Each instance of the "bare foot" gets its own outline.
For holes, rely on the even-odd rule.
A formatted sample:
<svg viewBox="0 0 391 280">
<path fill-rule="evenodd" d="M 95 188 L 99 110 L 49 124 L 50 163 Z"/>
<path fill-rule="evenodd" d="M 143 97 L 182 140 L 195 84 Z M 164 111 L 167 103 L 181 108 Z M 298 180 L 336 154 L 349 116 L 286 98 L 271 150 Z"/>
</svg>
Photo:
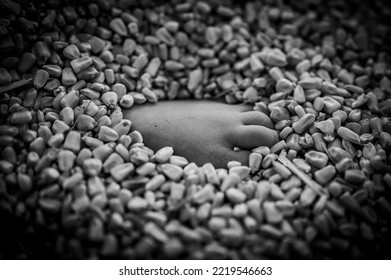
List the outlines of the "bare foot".
<svg viewBox="0 0 391 280">
<path fill-rule="evenodd" d="M 273 128 L 273 124 L 269 117 L 261 112 L 253 111 L 249 105 L 231 105 L 216 101 L 200 100 L 174 100 L 172 101 L 160 101 L 155 104 L 136 105 L 129 109 L 123 111 L 124 117 L 132 121 L 132 130 L 138 130 L 143 135 L 145 145 L 156 151 L 161 148 L 167 146 L 173 147 L 175 154 L 183 156 L 200 166 L 210 161 L 217 168 L 226 166 L 228 161 L 234 160 L 239 161 L 243 164 L 248 164 L 249 150 L 259 146 L 273 146 L 278 140 L 278 134 Z M 234 151 L 233 147 L 239 147 L 241 151 Z"/>
</svg>

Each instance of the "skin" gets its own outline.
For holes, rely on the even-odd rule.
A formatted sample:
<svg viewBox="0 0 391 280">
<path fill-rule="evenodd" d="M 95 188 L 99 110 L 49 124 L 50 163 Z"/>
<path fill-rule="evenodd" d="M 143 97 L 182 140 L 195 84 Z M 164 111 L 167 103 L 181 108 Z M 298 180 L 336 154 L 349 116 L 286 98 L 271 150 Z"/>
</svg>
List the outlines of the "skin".
<svg viewBox="0 0 391 280">
<path fill-rule="evenodd" d="M 278 142 L 279 138 L 269 117 L 261 112 L 253 111 L 251 106 L 242 104 L 238 105 L 230 105 L 219 101 L 199 100 L 174 100 L 172 101 L 160 101 L 155 104 L 136 105 L 129 109 L 123 111 L 124 117 L 132 121 L 132 130 L 138 130 L 143 136 L 145 145 L 156 151 L 162 147 L 169 146 L 174 147 L 174 154 L 186 157 L 191 162 L 195 162 L 199 167 L 210 161 L 217 168 L 226 167 L 228 162 L 234 160 L 246 165 L 248 164 L 248 159 L 251 149 L 261 146 L 271 146 Z M 240 147 L 240 151 L 234 151 L 233 147 Z"/>
</svg>

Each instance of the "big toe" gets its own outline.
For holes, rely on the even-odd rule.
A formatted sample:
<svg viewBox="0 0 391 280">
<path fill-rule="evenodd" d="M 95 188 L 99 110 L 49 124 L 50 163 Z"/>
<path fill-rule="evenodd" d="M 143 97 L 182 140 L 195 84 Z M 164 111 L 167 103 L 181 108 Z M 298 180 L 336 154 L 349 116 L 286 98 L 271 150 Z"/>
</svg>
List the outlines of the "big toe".
<svg viewBox="0 0 391 280">
<path fill-rule="evenodd" d="M 239 126 L 233 130 L 229 137 L 228 141 L 233 145 L 240 148 L 245 149 L 252 149 L 261 146 L 266 146 L 271 147 L 279 141 L 278 133 L 274 130 L 264 126 L 256 125 L 245 125 L 243 126 Z"/>
<path fill-rule="evenodd" d="M 274 127 L 272 120 L 265 114 L 259 111 L 245 111 L 247 112 L 242 112 L 240 115 L 241 121 L 246 125 L 253 125 L 264 126 L 268 128 L 273 129 Z"/>
</svg>

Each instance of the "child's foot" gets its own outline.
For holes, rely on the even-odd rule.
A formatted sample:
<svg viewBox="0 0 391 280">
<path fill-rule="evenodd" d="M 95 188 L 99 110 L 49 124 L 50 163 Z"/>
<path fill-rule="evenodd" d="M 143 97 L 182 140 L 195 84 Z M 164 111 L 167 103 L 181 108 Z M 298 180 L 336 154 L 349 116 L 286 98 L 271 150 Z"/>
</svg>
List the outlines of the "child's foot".
<svg viewBox="0 0 391 280">
<path fill-rule="evenodd" d="M 227 162 L 233 160 L 239 161 L 243 164 L 248 164 L 249 150 L 259 146 L 271 146 L 278 142 L 278 134 L 273 129 L 273 123 L 267 115 L 257 111 L 253 111 L 249 105 L 231 105 L 214 101 L 200 100 L 175 100 L 173 101 L 160 101 L 155 104 L 137 105 L 127 110 L 123 110 L 124 117 L 132 120 L 132 130 L 138 130 L 143 135 L 145 145 L 156 151 L 161 148 L 167 146 L 173 147 L 175 154 L 186 157 L 190 162 L 194 162 L 200 166 L 210 161 L 217 168 L 227 166 Z M 241 151 L 234 151 L 233 147 L 240 147 Z"/>
</svg>

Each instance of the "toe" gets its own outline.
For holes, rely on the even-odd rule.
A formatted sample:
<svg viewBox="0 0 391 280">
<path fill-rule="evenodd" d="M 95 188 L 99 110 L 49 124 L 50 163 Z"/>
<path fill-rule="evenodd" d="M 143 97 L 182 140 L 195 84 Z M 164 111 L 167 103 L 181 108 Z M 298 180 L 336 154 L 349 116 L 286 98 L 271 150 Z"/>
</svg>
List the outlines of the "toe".
<svg viewBox="0 0 391 280">
<path fill-rule="evenodd" d="M 277 143 L 279 139 L 278 134 L 275 130 L 268 128 L 264 126 L 254 125 L 246 125 L 244 126 L 240 126 L 233 130 L 229 138 L 229 142 L 235 146 L 245 149 L 252 149 L 256 147 L 262 146 L 266 146 L 270 147 Z"/>
<path fill-rule="evenodd" d="M 273 128 L 274 128 L 273 122 L 271 120 L 267 115 L 261 112 L 257 111 L 249 111 L 241 113 L 241 119 L 244 125 L 254 125 L 265 126 L 272 129 Z"/>
</svg>

